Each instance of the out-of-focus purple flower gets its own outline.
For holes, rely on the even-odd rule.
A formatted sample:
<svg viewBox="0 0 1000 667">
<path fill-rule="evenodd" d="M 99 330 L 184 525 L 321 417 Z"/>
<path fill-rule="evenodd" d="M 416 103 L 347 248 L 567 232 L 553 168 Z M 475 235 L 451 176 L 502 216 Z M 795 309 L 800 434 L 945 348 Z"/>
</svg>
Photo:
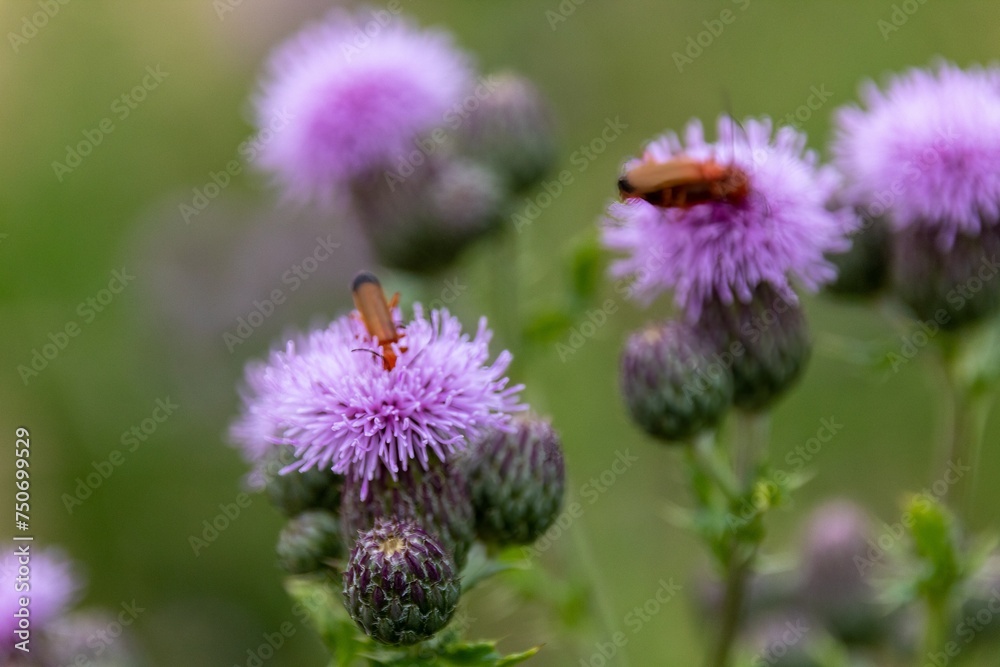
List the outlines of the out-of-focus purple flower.
<svg viewBox="0 0 1000 667">
<path fill-rule="evenodd" d="M 860 90 L 866 109 L 851 105 L 840 109 L 836 115 L 837 135 L 832 147 L 838 164 L 850 180 L 847 192 L 853 203 L 876 217 L 886 212 L 897 229 L 921 227 L 934 231 L 942 251 L 950 248 L 958 234 L 977 235 L 983 227 L 995 224 L 1000 218 L 1000 68 L 963 70 L 943 61 L 932 71 L 917 68 L 890 79 L 882 90 L 870 81 Z"/>
<path fill-rule="evenodd" d="M 21 556 L 12 549 L 0 553 L 0 657 L 14 652 L 17 639 L 14 633 L 18 626 L 18 618 L 14 617 L 20 608 L 20 597 L 29 598 L 30 625 L 32 632 L 41 631 L 49 624 L 63 615 L 81 590 L 81 582 L 70 561 L 59 549 L 37 550 L 32 546 L 29 561 L 25 564 L 20 562 Z M 29 577 L 22 582 L 31 585 L 29 590 L 22 591 L 15 587 L 21 575 L 18 570 L 23 564 L 29 569 Z"/>
<path fill-rule="evenodd" d="M 233 424 L 230 435 L 252 460 L 274 444 L 294 445 L 297 459 L 286 471 L 322 467 L 363 480 L 362 497 L 367 493 L 368 482 L 386 471 L 394 478 L 415 458 L 425 470 L 433 453 L 442 461 L 489 427 L 508 429 L 511 413 L 523 409 L 517 396 L 523 386 L 510 386 L 504 374 L 512 358 L 505 350 L 490 364 L 488 344 L 492 334 L 482 318 L 474 339 L 463 333 L 460 322 L 445 310 L 433 310 L 427 318 L 417 303 L 413 320 L 398 328 L 402 339 L 392 346 L 398 358 L 391 370 L 387 369 L 376 341 L 356 316 L 343 316 L 324 328 L 288 342 L 284 349 L 274 351 L 266 363 L 253 363 L 247 368 L 243 415 Z"/>
<path fill-rule="evenodd" d="M 631 294 L 644 303 L 652 301 L 662 290 L 673 289 L 675 301 L 691 321 L 697 320 L 706 301 L 750 303 L 756 288 L 766 282 L 788 303 L 798 303 L 791 282 L 794 278 L 813 291 L 836 276 L 834 267 L 823 257 L 826 252 L 847 250 L 846 234 L 856 226 L 857 220 L 845 211 L 830 211 L 827 207 L 840 181 L 834 170 L 818 167 L 816 153 L 805 150 L 805 135 L 786 126 L 773 133 L 770 120 L 747 120 L 742 131 L 726 116 L 719 119 L 717 143 L 707 143 L 701 123 L 695 119 L 687 126 L 683 139 L 670 132 L 647 146 L 642 160 L 664 162 L 681 156 L 741 169 L 749 178 L 749 196 L 738 202 L 711 201 L 686 208 L 664 208 L 639 200 L 612 204 L 606 217 L 603 237 L 606 247 L 627 254 L 611 265 L 612 276 L 633 278 Z"/>
<path fill-rule="evenodd" d="M 420 29 L 400 16 L 381 16 L 365 10 L 353 14 L 337 9 L 323 22 L 309 26 L 277 49 L 269 60 L 256 103 L 256 119 L 260 132 L 257 143 L 259 164 L 276 178 L 287 194 L 296 199 L 328 201 L 349 179 L 383 167 L 415 148 L 413 143 L 420 133 L 445 124 L 445 116 L 470 88 L 473 74 L 468 57 L 457 49 L 448 33 Z"/>
</svg>

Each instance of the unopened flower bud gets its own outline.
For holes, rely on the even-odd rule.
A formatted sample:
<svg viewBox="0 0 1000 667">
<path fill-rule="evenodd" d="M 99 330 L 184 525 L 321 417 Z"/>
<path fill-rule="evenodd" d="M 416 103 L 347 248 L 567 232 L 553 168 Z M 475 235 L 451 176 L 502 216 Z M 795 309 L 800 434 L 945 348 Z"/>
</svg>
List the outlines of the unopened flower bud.
<svg viewBox="0 0 1000 667">
<path fill-rule="evenodd" d="M 824 288 L 834 294 L 847 297 L 866 297 L 874 295 L 887 284 L 890 271 L 890 233 L 887 221 L 882 217 L 870 217 L 862 216 L 863 224 L 848 237 L 851 242 L 850 250 L 840 253 L 827 253 L 827 259 L 837 268 L 837 278 Z"/>
<path fill-rule="evenodd" d="M 663 324 L 653 324 L 632 335 L 627 342 L 621 359 L 621 385 L 624 399 L 633 420 L 650 435 L 668 441 L 685 441 L 719 423 L 731 405 L 733 390 L 733 378 L 729 370 L 716 355 L 708 337 L 681 321 L 670 321 Z"/>
<path fill-rule="evenodd" d="M 921 227 L 914 227 L 896 231 L 893 240 L 893 287 L 896 294 L 918 319 L 936 321 L 945 329 L 954 330 L 983 320 L 995 314 L 1000 308 L 1000 225 L 985 226 L 978 235 L 957 234 L 950 249 L 944 250 L 936 231 Z"/>
<path fill-rule="evenodd" d="M 492 166 L 506 178 L 511 190 L 517 191 L 535 184 L 554 164 L 556 155 L 555 134 L 551 114 L 540 92 L 528 79 L 512 73 L 505 72 L 489 76 L 480 86 L 485 92 L 476 109 L 459 128 L 458 144 L 460 149 Z"/>
<path fill-rule="evenodd" d="M 295 516 L 310 509 L 323 509 L 335 512 L 339 509 L 341 491 L 344 483 L 344 477 L 324 468 L 313 468 L 305 472 L 293 471 L 280 474 L 280 470 L 295 460 L 292 447 L 282 446 L 275 448 L 265 460 L 263 467 L 266 493 L 271 503 L 287 516 Z"/>
<path fill-rule="evenodd" d="M 553 523 L 561 507 L 565 484 L 564 460 L 559 437 L 548 421 L 535 418 L 515 419 L 516 432 L 510 433 L 494 429 L 472 445 L 466 463 L 476 516 L 476 533 L 481 540 L 501 546 L 532 543 Z"/>
<path fill-rule="evenodd" d="M 431 637 L 445 626 L 453 615 L 460 596 L 460 585 L 452 558 L 436 540 L 415 524 L 395 521 L 379 521 L 374 528 L 360 535 L 351 553 L 349 562 L 343 576 L 343 594 L 348 611 L 357 624 L 376 641 L 392 645 L 409 645 Z"/>
<path fill-rule="evenodd" d="M 811 351 L 811 344 L 804 315 L 799 305 L 782 297 L 763 282 L 755 291 L 749 303 L 735 302 L 728 305 L 717 299 L 705 303 L 698 327 L 703 333 L 716 341 L 717 353 L 731 365 L 734 382 L 733 402 L 739 408 L 749 411 L 759 411 L 767 408 L 798 380 L 808 361 Z"/>
<path fill-rule="evenodd" d="M 388 171 L 375 173 L 355 183 L 353 194 L 361 226 L 382 265 L 418 273 L 432 273 L 450 264 L 469 244 L 495 229 L 502 220 L 501 209 L 505 193 L 502 181 L 491 168 L 474 160 L 447 155 L 442 153 L 421 157 L 421 164 L 404 174 Z"/>
<path fill-rule="evenodd" d="M 461 466 L 433 460 L 425 472 L 417 463 L 407 471 L 401 471 L 395 481 L 387 474 L 369 482 L 367 496 L 362 500 L 360 489 L 362 481 L 349 478 L 346 482 L 339 517 L 344 542 L 350 544 L 357 536 L 358 532 L 370 529 L 380 517 L 414 522 L 435 538 L 453 559 L 459 568 L 464 566 L 469 548 L 474 538 L 474 514 L 467 477 Z"/>
<path fill-rule="evenodd" d="M 331 561 L 343 558 L 346 553 L 340 535 L 339 525 L 335 515 L 325 511 L 309 511 L 290 520 L 281 531 L 276 549 L 280 566 L 290 574 L 304 574 L 320 570 Z"/>
</svg>

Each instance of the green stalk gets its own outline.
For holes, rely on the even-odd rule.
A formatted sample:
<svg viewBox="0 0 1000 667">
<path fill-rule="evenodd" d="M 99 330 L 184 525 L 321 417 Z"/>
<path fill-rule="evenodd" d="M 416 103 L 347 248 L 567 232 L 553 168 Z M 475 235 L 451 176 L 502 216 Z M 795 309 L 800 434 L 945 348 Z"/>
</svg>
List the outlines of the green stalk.
<svg viewBox="0 0 1000 667">
<path fill-rule="evenodd" d="M 976 481 L 983 444 L 983 437 L 990 406 L 990 396 L 952 381 L 950 388 L 952 404 L 952 419 L 945 460 L 940 463 L 940 479 L 949 479 L 949 470 L 953 464 L 957 468 L 964 466 L 972 469 L 963 472 L 956 482 L 948 487 L 946 500 L 967 527 L 970 525 L 975 506 L 974 499 Z"/>
<path fill-rule="evenodd" d="M 926 626 L 923 641 L 922 653 L 920 659 L 922 664 L 933 654 L 942 652 L 947 638 L 948 622 L 947 601 L 930 598 L 926 601 L 927 613 Z"/>
<path fill-rule="evenodd" d="M 975 507 L 974 498 L 977 475 L 982 451 L 985 428 L 992 402 L 993 394 L 990 387 L 975 376 L 969 378 L 967 355 L 977 353 L 975 341 L 960 339 L 943 339 L 940 344 L 942 362 L 951 411 L 948 431 L 937 470 L 936 480 L 950 481 L 954 476 L 953 468 L 961 470 L 960 466 L 972 468 L 962 472 L 955 483 L 949 485 L 944 499 L 968 529 Z"/>
<path fill-rule="evenodd" d="M 725 595 L 723 605 L 721 624 L 718 638 L 708 662 L 709 667 L 728 667 L 732 660 L 732 651 L 742 618 L 748 580 L 756 560 L 757 547 L 752 547 L 747 551 L 740 548 L 741 544 L 736 544 L 727 566 Z"/>
<path fill-rule="evenodd" d="M 726 497 L 730 501 L 736 501 L 741 497 L 740 484 L 731 470 L 721 462 L 715 451 L 715 432 L 707 432 L 698 436 L 690 449 L 694 465 L 705 475 L 714 482 L 716 486 Z"/>
<path fill-rule="evenodd" d="M 714 448 L 714 435 L 702 436 L 693 443 L 690 450 L 691 461 L 698 471 L 724 498 L 726 511 L 733 511 L 752 491 L 760 465 L 765 453 L 768 429 L 768 415 L 739 413 L 734 438 L 733 466 L 735 471 L 721 461 Z M 724 534 L 720 549 L 724 560 L 725 591 L 718 635 L 708 657 L 707 667 L 730 667 L 734 647 L 742 620 L 748 583 L 756 562 L 760 532 L 738 530 Z M 755 516 L 752 521 L 761 522 L 761 516 Z"/>
<path fill-rule="evenodd" d="M 755 478 L 758 466 L 764 461 L 769 435 L 769 412 L 752 413 L 739 410 L 735 412 L 734 457 L 736 473 L 744 490 L 748 492 Z"/>
</svg>

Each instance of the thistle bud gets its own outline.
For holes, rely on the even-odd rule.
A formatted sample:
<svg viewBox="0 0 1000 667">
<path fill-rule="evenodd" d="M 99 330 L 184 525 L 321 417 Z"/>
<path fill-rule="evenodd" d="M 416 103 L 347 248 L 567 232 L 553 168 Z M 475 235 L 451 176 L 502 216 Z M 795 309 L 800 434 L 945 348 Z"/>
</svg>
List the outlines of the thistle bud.
<svg viewBox="0 0 1000 667">
<path fill-rule="evenodd" d="M 461 466 L 433 460 L 426 471 L 417 466 L 399 473 L 397 481 L 386 475 L 369 482 L 367 497 L 361 498 L 361 481 L 350 478 L 346 480 L 340 511 L 341 532 L 345 543 L 350 544 L 356 539 L 358 532 L 368 530 L 381 518 L 391 518 L 403 521 L 410 521 L 420 526 L 446 550 L 460 569 L 464 566 L 469 548 L 474 538 L 475 519 L 467 476 Z"/>
<path fill-rule="evenodd" d="M 505 177 L 512 191 L 518 191 L 537 183 L 553 165 L 556 157 L 554 127 L 549 109 L 538 89 L 527 79 L 513 73 L 505 72 L 489 76 L 480 86 L 488 91 L 479 101 L 478 107 L 460 127 L 457 141 L 461 150 L 489 164 Z"/>
<path fill-rule="evenodd" d="M 634 421 L 650 435 L 668 441 L 685 441 L 719 423 L 731 405 L 734 382 L 730 371 L 717 356 L 707 337 L 683 322 L 671 321 L 662 324 L 651 325 L 629 337 L 621 359 L 621 386 L 626 405 Z"/>
<path fill-rule="evenodd" d="M 799 610 L 792 608 L 762 616 L 753 623 L 748 632 L 750 643 L 755 648 L 755 656 L 751 664 L 779 667 L 822 667 L 822 664 L 813 654 L 820 643 L 815 620 Z"/>
<path fill-rule="evenodd" d="M 292 574 L 303 574 L 319 571 L 331 561 L 343 558 L 346 553 L 341 539 L 338 521 L 334 515 L 325 511 L 309 511 L 290 520 L 281 531 L 276 549 L 280 567 Z"/>
<path fill-rule="evenodd" d="M 877 604 L 877 595 L 868 578 L 873 574 L 858 563 L 867 563 L 872 536 L 867 517 L 861 508 L 847 501 L 833 501 L 817 509 L 808 520 L 803 549 L 803 601 L 817 618 L 823 621 L 830 633 L 849 644 L 866 644 L 883 636 L 886 629 L 886 611 Z"/>
<path fill-rule="evenodd" d="M 1000 262 L 1000 224 L 982 228 L 979 235 L 957 234 L 951 247 L 944 251 L 936 231 L 922 227 L 913 227 L 897 231 L 893 238 L 893 291 L 918 319 L 935 321 L 947 330 L 955 330 L 985 319 L 1000 311 Z"/>
<path fill-rule="evenodd" d="M 501 546 L 532 543 L 551 526 L 561 508 L 565 483 L 564 461 L 559 436 L 548 422 L 537 418 L 515 420 L 516 432 L 509 433 L 495 429 L 490 431 L 473 445 L 466 461 L 476 518 L 476 534 L 483 541 Z"/>
<path fill-rule="evenodd" d="M 266 493 L 271 503 L 287 516 L 294 516 L 311 509 L 329 510 L 335 512 L 339 508 L 341 492 L 344 482 L 343 476 L 334 473 L 328 469 L 314 468 L 304 472 L 292 471 L 282 474 L 278 471 L 295 460 L 292 447 L 282 446 L 275 448 L 265 461 L 263 468 Z"/>
<path fill-rule="evenodd" d="M 471 243 L 496 228 L 501 221 L 501 210 L 505 192 L 502 180 L 491 168 L 474 160 L 442 154 L 422 156 L 421 164 L 405 174 L 393 172 L 377 173 L 356 182 L 353 191 L 359 222 L 380 263 L 386 266 L 419 273 L 433 273 L 448 265 Z"/>
<path fill-rule="evenodd" d="M 728 305 L 717 299 L 706 302 L 697 328 L 716 342 L 717 353 L 731 368 L 734 381 L 733 403 L 738 408 L 749 411 L 759 411 L 767 408 L 798 380 L 808 361 L 812 349 L 805 318 L 800 306 L 783 298 L 763 282 L 755 291 L 749 303 L 735 302 Z"/>
<path fill-rule="evenodd" d="M 343 576 L 343 593 L 347 610 L 358 625 L 374 640 L 391 645 L 409 645 L 431 637 L 446 625 L 455 611 L 460 595 L 460 585 L 452 558 L 433 537 L 413 523 L 381 520 L 372 529 L 360 535 L 351 553 L 348 565 Z"/>
<path fill-rule="evenodd" d="M 864 224 L 848 236 L 851 243 L 850 249 L 842 253 L 829 253 L 825 256 L 837 269 L 837 279 L 825 287 L 828 291 L 839 296 L 852 297 L 867 297 L 876 294 L 887 284 L 890 271 L 890 233 L 888 225 L 884 217 L 863 217 Z"/>
</svg>

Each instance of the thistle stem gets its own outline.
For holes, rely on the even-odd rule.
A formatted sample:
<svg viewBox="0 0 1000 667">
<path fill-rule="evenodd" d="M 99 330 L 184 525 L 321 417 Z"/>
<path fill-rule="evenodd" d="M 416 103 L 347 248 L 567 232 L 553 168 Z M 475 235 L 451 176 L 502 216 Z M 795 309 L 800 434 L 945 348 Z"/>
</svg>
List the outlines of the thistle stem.
<svg viewBox="0 0 1000 667">
<path fill-rule="evenodd" d="M 932 655 L 940 652 L 945 645 L 948 622 L 947 605 L 945 601 L 934 599 L 927 599 L 927 616 L 923 642 L 921 661 L 928 659 Z"/>
<path fill-rule="evenodd" d="M 708 663 L 709 667 L 728 667 L 731 663 L 731 653 L 741 622 L 747 585 L 756 557 L 756 546 L 745 552 L 737 546 L 730 555 L 730 561 L 727 566 L 725 594 L 719 636 Z"/>
<path fill-rule="evenodd" d="M 739 500 L 740 494 L 740 484 L 733 472 L 721 462 L 715 451 L 715 432 L 709 431 L 698 436 L 691 448 L 694 463 L 708 478 L 712 480 L 719 489 L 731 501 Z"/>
<path fill-rule="evenodd" d="M 734 439 L 734 455 L 736 474 L 744 490 L 748 490 L 754 480 L 758 467 L 762 462 L 765 455 L 769 436 L 769 412 L 754 413 L 741 411 L 736 411 L 735 415 L 736 421 Z"/>
<path fill-rule="evenodd" d="M 736 501 L 751 492 L 756 480 L 759 467 L 766 453 L 769 427 L 769 414 L 737 412 L 733 455 L 735 473 L 724 474 L 720 472 L 721 466 L 711 466 L 718 461 L 705 453 L 705 445 L 699 441 L 695 447 L 695 453 L 705 473 L 711 477 L 730 502 Z M 760 537 L 751 542 L 742 531 L 736 530 L 729 538 L 725 577 L 725 593 L 719 634 L 708 663 L 709 667 L 727 667 L 732 664 L 732 652 L 741 623 L 745 604 L 746 589 L 756 561 Z M 761 521 L 759 515 L 753 521 Z"/>
<path fill-rule="evenodd" d="M 960 368 L 962 345 L 957 341 L 954 345 L 943 348 L 943 363 L 951 405 L 950 424 L 935 482 L 943 481 L 948 484 L 944 499 L 967 528 L 970 524 L 974 508 L 974 496 L 977 473 L 982 450 L 985 427 L 991 405 L 992 393 L 963 378 Z"/>
</svg>

